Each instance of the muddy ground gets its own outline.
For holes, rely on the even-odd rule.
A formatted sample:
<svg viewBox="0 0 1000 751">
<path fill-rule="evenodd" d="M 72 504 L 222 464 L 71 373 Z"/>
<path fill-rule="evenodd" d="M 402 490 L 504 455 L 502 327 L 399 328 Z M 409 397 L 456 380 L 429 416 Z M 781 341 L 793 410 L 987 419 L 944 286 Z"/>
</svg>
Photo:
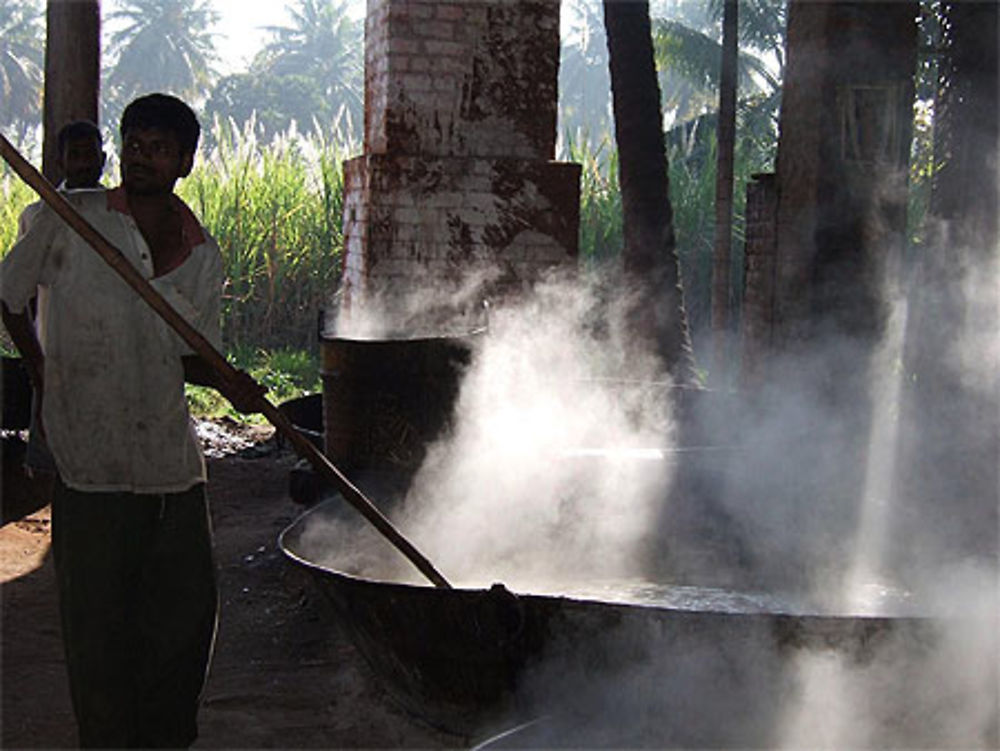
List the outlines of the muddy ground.
<svg viewBox="0 0 1000 751">
<path fill-rule="evenodd" d="M 277 446 L 269 429 L 215 423 L 201 430 L 209 458 L 209 485 L 221 595 L 221 609 L 217 644 L 200 717 L 200 736 L 195 748 L 437 748 L 466 746 L 469 740 L 441 733 L 393 705 L 350 642 L 340 632 L 330 610 L 309 581 L 285 560 L 276 545 L 278 534 L 304 510 L 289 498 L 288 476 L 297 458 L 287 449 Z M 50 514 L 46 506 L 0 528 L 0 596 L 2 600 L 2 703 L 0 745 L 4 748 L 62 748 L 75 746 L 76 738 L 61 646 L 52 560 L 49 550 Z"/>
</svg>

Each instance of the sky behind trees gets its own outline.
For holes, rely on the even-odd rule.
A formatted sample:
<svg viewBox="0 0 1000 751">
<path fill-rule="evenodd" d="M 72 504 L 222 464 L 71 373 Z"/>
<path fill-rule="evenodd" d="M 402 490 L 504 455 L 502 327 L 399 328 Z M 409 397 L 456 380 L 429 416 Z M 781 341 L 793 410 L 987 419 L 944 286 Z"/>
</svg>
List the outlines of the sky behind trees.
<svg viewBox="0 0 1000 751">
<path fill-rule="evenodd" d="M 214 29 L 218 34 L 216 44 L 219 57 L 219 72 L 224 75 L 247 69 L 256 53 L 265 45 L 268 35 L 264 27 L 286 25 L 289 20 L 286 3 L 273 0 L 213 0 L 213 7 L 220 15 L 219 23 Z M 347 0 L 352 17 L 363 18 L 365 11 L 365 0 Z M 102 0 L 102 15 L 105 19 L 121 6 L 117 0 Z"/>
<path fill-rule="evenodd" d="M 101 121 L 111 122 L 129 99 L 148 90 L 169 90 L 190 100 L 209 119 L 232 120 L 238 126 L 256 113 L 256 127 L 267 141 L 295 122 L 304 133 L 320 124 L 351 139 L 362 117 L 363 59 L 363 28 L 366 0 L 102 0 L 103 72 Z M 719 0 L 650 0 L 663 98 L 664 127 L 690 121 L 712 111 L 717 105 L 714 78 L 718 66 Z M 597 146 L 610 132 L 610 99 L 601 0 L 562 0 L 563 57 L 560 72 L 560 135 Z M 5 114 L 17 120 L 19 141 L 33 135 L 40 112 L 45 0 L 0 0 L 0 63 L 11 60 L 0 72 L 21 70 L 25 59 L 12 40 L 17 13 L 32 15 L 34 80 L 23 85 L 28 110 L 14 113 L 14 94 L 5 94 Z M 770 33 L 763 45 L 752 39 L 745 57 L 763 67 L 773 49 L 780 49 L 780 33 Z M 746 5 L 781 25 L 783 0 L 745 0 Z M 745 97 L 761 94 L 760 81 L 744 90 Z M 776 92 L 777 82 L 772 77 L 763 90 Z"/>
</svg>

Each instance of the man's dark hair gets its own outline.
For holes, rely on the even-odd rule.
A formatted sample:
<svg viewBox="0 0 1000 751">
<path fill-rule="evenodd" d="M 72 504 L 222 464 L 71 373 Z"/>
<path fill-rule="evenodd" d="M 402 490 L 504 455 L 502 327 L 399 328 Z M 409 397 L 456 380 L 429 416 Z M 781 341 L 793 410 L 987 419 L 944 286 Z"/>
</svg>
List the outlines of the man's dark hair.
<svg viewBox="0 0 1000 751">
<path fill-rule="evenodd" d="M 70 141 L 81 140 L 87 138 L 91 138 L 95 140 L 100 147 L 103 143 L 102 135 L 97 125 L 89 120 L 78 120 L 69 123 L 63 126 L 58 133 L 57 138 L 58 153 L 62 155 L 67 145 Z"/>
<path fill-rule="evenodd" d="M 196 116 L 189 106 L 177 97 L 160 93 L 153 93 L 133 100 L 122 113 L 119 131 L 123 139 L 127 131 L 134 129 L 159 128 L 175 134 L 183 153 L 195 154 L 200 134 L 200 126 Z"/>
</svg>

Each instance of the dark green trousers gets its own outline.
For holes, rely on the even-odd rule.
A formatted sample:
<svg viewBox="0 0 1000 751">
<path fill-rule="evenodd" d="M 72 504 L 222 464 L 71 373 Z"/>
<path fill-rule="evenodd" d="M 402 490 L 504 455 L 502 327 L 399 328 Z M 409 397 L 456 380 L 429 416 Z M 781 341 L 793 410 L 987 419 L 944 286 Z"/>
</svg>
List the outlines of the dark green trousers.
<svg viewBox="0 0 1000 751">
<path fill-rule="evenodd" d="M 62 629 L 72 699 L 82 748 L 187 748 L 197 737 L 196 714 L 214 642 L 218 605 L 209 516 L 204 483 L 181 493 L 154 495 L 78 492 L 59 483 L 53 497 L 53 549 L 59 592 Z"/>
</svg>

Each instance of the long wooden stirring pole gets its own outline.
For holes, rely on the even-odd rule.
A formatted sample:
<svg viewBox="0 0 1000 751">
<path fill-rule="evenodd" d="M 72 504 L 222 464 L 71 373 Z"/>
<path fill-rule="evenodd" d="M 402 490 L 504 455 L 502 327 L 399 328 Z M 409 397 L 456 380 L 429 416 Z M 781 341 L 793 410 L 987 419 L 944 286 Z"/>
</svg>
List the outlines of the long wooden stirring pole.
<svg viewBox="0 0 1000 751">
<path fill-rule="evenodd" d="M 232 381 L 238 371 L 157 292 L 123 254 L 101 235 L 17 150 L 4 136 L 0 133 L 0 155 L 20 177 L 130 285 L 184 340 L 187 344 L 213 368 L 224 381 Z M 450 588 L 450 584 L 433 566 L 390 522 L 358 488 L 354 485 L 305 437 L 298 431 L 287 417 L 264 396 L 259 396 L 258 409 L 316 470 L 335 487 L 350 504 L 354 507 L 437 587 Z"/>
</svg>

